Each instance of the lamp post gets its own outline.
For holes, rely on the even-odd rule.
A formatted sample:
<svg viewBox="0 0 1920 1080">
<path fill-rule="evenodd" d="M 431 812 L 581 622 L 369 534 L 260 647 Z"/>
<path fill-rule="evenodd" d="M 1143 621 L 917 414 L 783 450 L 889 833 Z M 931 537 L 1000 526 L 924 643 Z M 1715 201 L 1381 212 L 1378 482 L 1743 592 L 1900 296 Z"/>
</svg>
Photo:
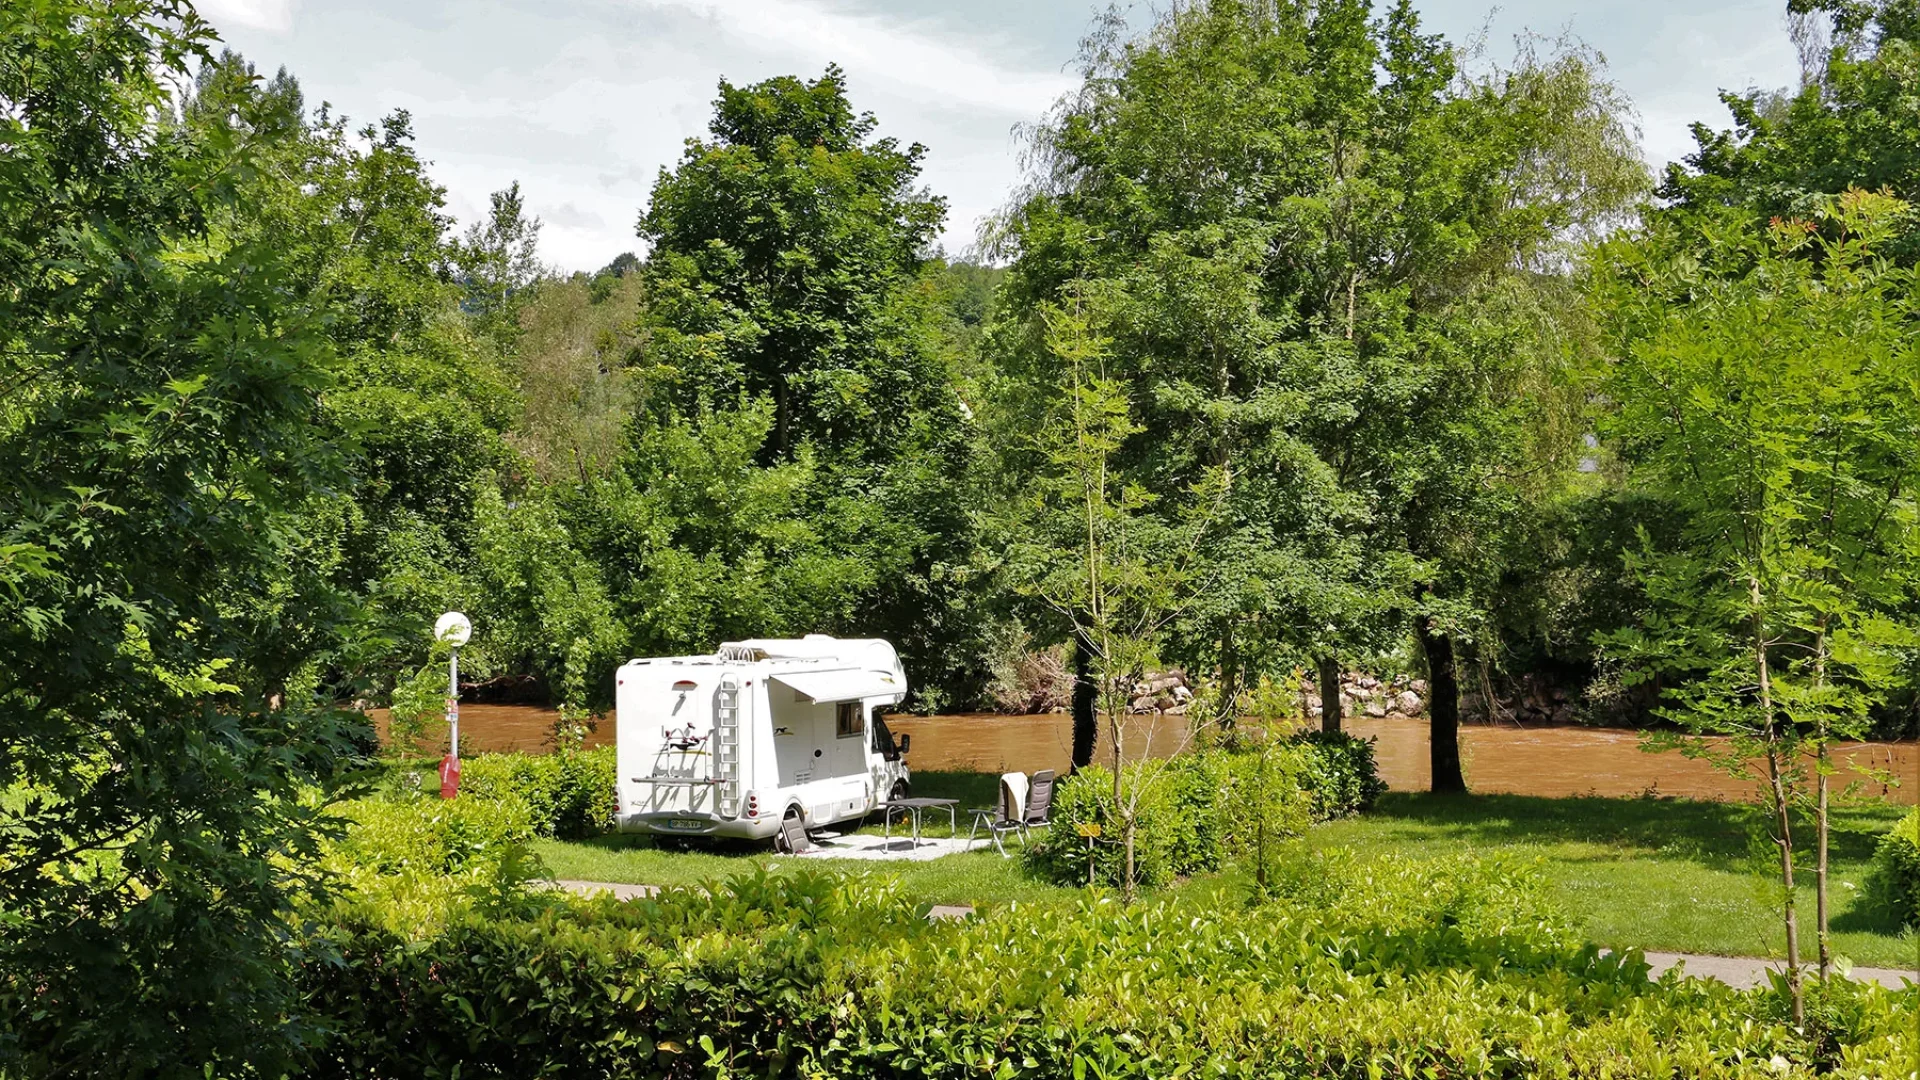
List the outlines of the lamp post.
<svg viewBox="0 0 1920 1080">
<path fill-rule="evenodd" d="M 446 700 L 446 716 L 450 732 L 450 749 L 440 765 L 442 799 L 450 799 L 456 797 L 459 780 L 458 733 L 458 653 L 471 637 L 471 623 L 465 615 L 457 611 L 444 613 L 436 622 L 434 629 L 435 639 L 450 646 L 449 673 L 449 688 Z"/>
</svg>

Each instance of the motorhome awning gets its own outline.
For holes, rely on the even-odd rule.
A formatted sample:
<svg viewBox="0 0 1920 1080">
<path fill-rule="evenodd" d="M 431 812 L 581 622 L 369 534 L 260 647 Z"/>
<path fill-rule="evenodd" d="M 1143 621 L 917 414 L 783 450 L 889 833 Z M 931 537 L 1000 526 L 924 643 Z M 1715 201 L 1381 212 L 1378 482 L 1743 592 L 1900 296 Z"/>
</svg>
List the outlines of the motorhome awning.
<svg viewBox="0 0 1920 1080">
<path fill-rule="evenodd" d="M 772 676 L 772 680 L 789 687 L 813 702 L 820 703 L 858 700 L 871 697 L 897 696 L 904 691 L 891 673 L 850 669 L 785 673 Z"/>
</svg>

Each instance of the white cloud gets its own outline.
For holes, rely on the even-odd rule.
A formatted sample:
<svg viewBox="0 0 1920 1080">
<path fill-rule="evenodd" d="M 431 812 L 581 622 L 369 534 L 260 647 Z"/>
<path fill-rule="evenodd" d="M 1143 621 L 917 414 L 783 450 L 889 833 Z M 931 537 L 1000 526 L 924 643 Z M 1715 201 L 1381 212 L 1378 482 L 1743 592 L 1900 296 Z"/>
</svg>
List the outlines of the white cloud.
<svg viewBox="0 0 1920 1080">
<path fill-rule="evenodd" d="M 771 52 L 804 54 L 821 62 L 832 61 L 860 77 L 933 92 L 946 103 L 989 109 L 1020 117 L 1036 116 L 1076 84 L 1061 72 L 1039 72 L 1007 68 L 959 42 L 940 40 L 932 29 L 796 0 L 638 0 L 644 6 L 655 9 L 677 9 L 706 19 L 725 35 Z"/>
<path fill-rule="evenodd" d="M 291 30 L 296 0 L 199 0 L 195 5 L 197 11 L 217 28 L 224 31 L 236 27 L 282 34 Z"/>
</svg>

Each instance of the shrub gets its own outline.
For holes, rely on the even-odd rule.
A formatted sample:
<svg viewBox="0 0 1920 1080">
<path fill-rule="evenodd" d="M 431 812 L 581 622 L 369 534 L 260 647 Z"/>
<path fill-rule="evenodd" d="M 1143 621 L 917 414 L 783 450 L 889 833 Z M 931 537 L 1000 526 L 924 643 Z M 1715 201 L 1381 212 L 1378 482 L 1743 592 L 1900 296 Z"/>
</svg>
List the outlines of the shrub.
<svg viewBox="0 0 1920 1080">
<path fill-rule="evenodd" d="M 1880 841 L 1875 850 L 1870 888 L 1876 899 L 1906 927 L 1920 923 L 1920 808 L 1916 808 L 1897 823 Z"/>
<path fill-rule="evenodd" d="M 478 755 L 462 762 L 462 796 L 485 800 L 519 800 L 527 806 L 533 831 L 539 836 L 575 839 L 603 833 L 612 827 L 617 810 L 616 753 L 612 747 L 583 751 L 564 751 L 543 755 L 504 753 Z"/>
<path fill-rule="evenodd" d="M 1263 741 L 1248 744 L 1241 752 L 1222 756 L 1228 765 L 1229 779 L 1221 814 L 1222 851 L 1248 870 L 1258 894 L 1267 896 L 1275 880 L 1276 863 L 1287 841 L 1304 833 L 1310 821 L 1311 799 L 1301 784 L 1307 753 L 1296 745 Z"/>
<path fill-rule="evenodd" d="M 340 921 L 302 953 L 305 1002 L 332 1038 L 316 1047 L 309 1076 L 667 1076 L 1002 1077 L 1317 1076 L 1328 1080 L 1636 1076 L 1809 1080 L 1818 1048 L 1784 1021 L 1776 991 L 1739 992 L 1713 982 L 1650 981 L 1644 961 L 1581 945 L 1541 907 L 1531 879 L 1467 860 L 1398 860 L 1343 877 L 1338 911 L 1325 917 L 1285 903 L 1252 910 L 1200 908 L 1179 898 L 1128 907 L 1100 897 L 1065 905 L 1020 905 L 971 919 L 934 921 L 885 887 L 803 872 L 751 876 L 637 902 L 568 901 L 529 918 L 458 916 L 428 935 L 365 910 Z M 1849 1026 L 1832 1037 L 1831 1076 L 1859 1080 L 1903 1070 L 1917 992 L 1860 988 L 1836 1015 Z"/>
<path fill-rule="evenodd" d="M 397 799 L 370 798 L 346 803 L 338 809 L 349 824 L 345 836 L 330 847 L 329 859 L 335 869 L 361 868 L 380 874 L 458 874 L 480 864 L 502 858 L 508 848 L 529 842 L 536 834 L 525 802 L 515 799 L 440 798 L 423 796 Z"/>
<path fill-rule="evenodd" d="M 1088 880 L 1088 859 L 1092 857 L 1094 882 L 1118 888 L 1124 877 L 1125 855 L 1118 815 L 1114 804 L 1112 772 L 1098 765 L 1086 767 L 1061 780 L 1055 790 L 1048 829 L 1034 839 L 1025 854 L 1027 865 L 1045 879 L 1062 884 L 1085 884 Z M 1151 888 L 1166 884 L 1174 874 L 1170 851 L 1176 813 L 1162 784 L 1148 788 L 1137 806 L 1135 816 L 1135 880 L 1141 886 Z M 1093 841 L 1090 857 L 1088 840 L 1081 832 L 1083 826 L 1097 826 L 1101 833 Z"/>
<path fill-rule="evenodd" d="M 1306 799 L 1298 785 L 1300 753 L 1289 747 L 1276 747 L 1265 760 L 1257 752 L 1204 751 L 1127 765 L 1129 790 L 1145 785 L 1135 814 L 1135 882 L 1142 887 L 1160 887 L 1175 878 L 1218 870 L 1226 859 L 1249 851 L 1262 813 L 1275 838 L 1298 835 L 1306 826 Z M 1101 831 L 1093 846 L 1094 880 L 1116 888 L 1122 884 L 1125 862 L 1123 827 L 1114 807 L 1112 773 L 1095 765 L 1064 779 L 1056 790 L 1049 829 L 1028 849 L 1028 864 L 1042 876 L 1059 884 L 1085 884 L 1088 879 L 1088 843 L 1081 826 L 1096 823 Z"/>
<path fill-rule="evenodd" d="M 1314 730 L 1297 733 L 1289 741 L 1307 753 L 1303 762 L 1302 784 L 1311 796 L 1311 810 L 1314 821 L 1325 821 L 1347 816 L 1371 808 L 1388 787 L 1379 777 L 1372 740 L 1359 738 L 1343 732 L 1325 732 Z"/>
</svg>

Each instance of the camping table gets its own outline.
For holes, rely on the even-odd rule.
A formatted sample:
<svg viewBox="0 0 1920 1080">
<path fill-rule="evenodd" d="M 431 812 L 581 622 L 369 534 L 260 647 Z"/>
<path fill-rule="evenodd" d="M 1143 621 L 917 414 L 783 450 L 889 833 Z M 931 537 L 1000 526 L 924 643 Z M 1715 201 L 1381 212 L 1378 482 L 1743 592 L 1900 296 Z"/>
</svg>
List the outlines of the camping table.
<svg viewBox="0 0 1920 1080">
<path fill-rule="evenodd" d="M 887 801 L 881 804 L 884 814 L 883 838 L 889 844 L 891 823 L 896 811 L 904 811 L 910 816 L 912 825 L 912 841 L 915 848 L 919 847 L 922 815 L 927 809 L 944 809 L 949 813 L 951 833 L 957 834 L 957 805 L 959 800 L 955 798 L 914 797 Z"/>
</svg>

